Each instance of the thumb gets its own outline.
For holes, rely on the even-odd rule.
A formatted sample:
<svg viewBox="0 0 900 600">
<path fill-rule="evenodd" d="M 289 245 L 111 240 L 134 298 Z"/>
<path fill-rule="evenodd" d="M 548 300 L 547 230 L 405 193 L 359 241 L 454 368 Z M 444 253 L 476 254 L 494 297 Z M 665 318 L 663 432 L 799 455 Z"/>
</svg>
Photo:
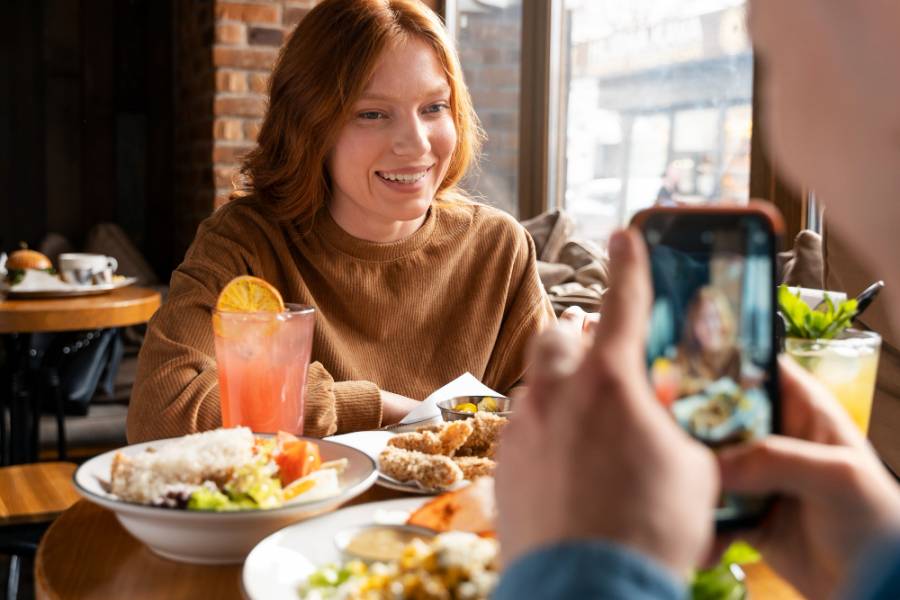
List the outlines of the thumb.
<svg viewBox="0 0 900 600">
<path fill-rule="evenodd" d="M 763 440 L 744 445 L 729 447 L 718 452 L 717 457 L 719 464 L 723 491 L 756 495 L 783 494 L 803 498 L 833 496 L 836 489 L 850 489 L 850 479 L 854 470 L 854 450 L 846 447 L 821 444 L 772 434 Z"/>
</svg>

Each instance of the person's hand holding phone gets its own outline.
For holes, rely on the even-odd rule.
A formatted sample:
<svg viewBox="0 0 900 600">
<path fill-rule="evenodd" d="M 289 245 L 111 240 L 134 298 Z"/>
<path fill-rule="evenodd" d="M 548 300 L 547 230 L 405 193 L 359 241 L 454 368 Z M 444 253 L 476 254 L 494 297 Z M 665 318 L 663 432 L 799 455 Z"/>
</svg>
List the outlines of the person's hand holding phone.
<svg viewBox="0 0 900 600">
<path fill-rule="evenodd" d="M 837 592 L 868 546 L 881 536 L 900 535 L 900 489 L 851 420 L 823 386 L 790 360 L 781 358 L 782 430 L 787 437 L 774 435 L 745 446 L 735 446 L 719 452 L 723 490 L 753 494 L 781 494 L 780 498 L 759 528 L 741 533 L 741 537 L 757 547 L 772 566 L 808 598 L 832 597 Z"/>
<path fill-rule="evenodd" d="M 506 564 L 528 552 L 559 541 L 597 539 L 620 543 L 653 558 L 682 577 L 702 558 L 712 540 L 718 485 L 717 469 L 711 452 L 681 430 L 653 394 L 648 381 L 644 349 L 651 298 L 651 287 L 645 247 L 637 232 L 620 232 L 611 239 L 611 284 L 592 346 L 585 350 L 577 332 L 561 327 L 544 334 L 535 345 L 527 393 L 519 402 L 511 422 L 503 434 L 496 477 L 501 547 Z"/>
</svg>

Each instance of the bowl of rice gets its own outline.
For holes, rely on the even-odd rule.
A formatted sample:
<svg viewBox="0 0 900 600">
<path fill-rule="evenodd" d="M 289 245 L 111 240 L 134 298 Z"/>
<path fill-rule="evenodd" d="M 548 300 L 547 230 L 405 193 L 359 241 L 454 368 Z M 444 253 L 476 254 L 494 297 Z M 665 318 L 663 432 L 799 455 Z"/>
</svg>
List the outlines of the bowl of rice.
<svg viewBox="0 0 900 600">
<path fill-rule="evenodd" d="M 367 490 L 378 476 L 374 461 L 363 452 L 337 442 L 289 436 L 288 441 L 268 436 L 258 436 L 245 428 L 215 430 L 176 438 L 132 445 L 97 456 L 79 467 L 73 477 L 76 490 L 86 499 L 114 512 L 123 527 L 157 554 L 176 561 L 200 564 L 230 564 L 242 562 L 254 545 L 273 532 L 292 523 L 330 511 Z M 283 459 L 298 449 L 303 450 L 300 460 L 306 465 L 302 474 Z"/>
</svg>

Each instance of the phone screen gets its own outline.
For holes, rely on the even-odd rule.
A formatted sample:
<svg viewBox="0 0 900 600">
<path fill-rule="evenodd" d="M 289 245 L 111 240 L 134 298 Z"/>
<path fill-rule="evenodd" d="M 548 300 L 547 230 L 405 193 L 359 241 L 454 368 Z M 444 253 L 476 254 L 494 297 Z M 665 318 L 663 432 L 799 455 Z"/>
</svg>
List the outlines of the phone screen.
<svg viewBox="0 0 900 600">
<path fill-rule="evenodd" d="M 647 357 L 651 383 L 658 398 L 672 413 L 676 421 L 695 438 L 713 448 L 763 437 L 777 430 L 777 387 L 776 376 L 774 259 L 776 239 L 767 217 L 753 212 L 727 212 L 671 211 L 650 211 L 641 226 L 649 251 L 654 292 Z M 716 513 L 719 524 L 750 522 L 763 511 L 766 499 L 725 495 Z"/>
</svg>

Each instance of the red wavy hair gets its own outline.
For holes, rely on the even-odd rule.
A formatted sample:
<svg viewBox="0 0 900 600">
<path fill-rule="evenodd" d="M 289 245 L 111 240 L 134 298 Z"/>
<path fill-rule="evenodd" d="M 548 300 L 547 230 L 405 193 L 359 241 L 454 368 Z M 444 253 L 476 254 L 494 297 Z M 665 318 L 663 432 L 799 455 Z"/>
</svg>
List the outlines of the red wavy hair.
<svg viewBox="0 0 900 600">
<path fill-rule="evenodd" d="M 453 44 L 437 15 L 417 0 L 324 0 L 305 16 L 282 48 L 271 76 L 269 105 L 258 138 L 258 144 L 245 158 L 241 170 L 243 182 L 231 197 L 245 197 L 282 222 L 294 222 L 306 232 L 312 225 L 314 217 L 330 196 L 330 178 L 326 169 L 326 159 L 341 130 L 350 118 L 353 105 L 363 92 L 383 50 L 411 36 L 421 39 L 432 47 L 445 73 L 451 91 L 450 104 L 458 139 L 445 179 L 440 185 L 435 200 L 454 203 L 467 197 L 458 185 L 479 152 L 482 134 Z"/>
</svg>

